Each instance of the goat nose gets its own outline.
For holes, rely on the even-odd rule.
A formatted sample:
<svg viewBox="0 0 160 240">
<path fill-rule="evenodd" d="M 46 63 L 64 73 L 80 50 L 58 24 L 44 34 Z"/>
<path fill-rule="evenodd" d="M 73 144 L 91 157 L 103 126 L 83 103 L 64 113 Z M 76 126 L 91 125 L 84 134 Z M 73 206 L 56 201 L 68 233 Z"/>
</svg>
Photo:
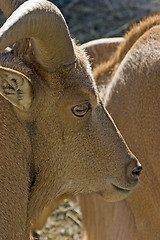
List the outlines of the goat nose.
<svg viewBox="0 0 160 240">
<path fill-rule="evenodd" d="M 127 185 L 129 189 L 133 189 L 137 184 L 139 179 L 139 176 L 142 170 L 142 167 L 137 158 L 133 156 L 131 156 L 130 160 L 127 165 L 126 173 L 126 177 Z"/>
<path fill-rule="evenodd" d="M 142 167 L 140 163 L 139 165 L 135 167 L 132 171 L 132 176 L 137 178 L 140 174 L 142 170 Z"/>
</svg>

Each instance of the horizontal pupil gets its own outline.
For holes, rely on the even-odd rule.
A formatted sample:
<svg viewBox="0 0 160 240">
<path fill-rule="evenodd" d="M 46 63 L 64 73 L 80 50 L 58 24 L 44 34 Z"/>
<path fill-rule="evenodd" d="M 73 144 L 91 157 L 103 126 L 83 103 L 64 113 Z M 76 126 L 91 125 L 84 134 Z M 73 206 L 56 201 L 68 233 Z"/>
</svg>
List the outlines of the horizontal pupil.
<svg viewBox="0 0 160 240">
<path fill-rule="evenodd" d="M 76 109 L 76 112 L 83 112 L 87 110 L 87 108 L 83 109 Z"/>
</svg>

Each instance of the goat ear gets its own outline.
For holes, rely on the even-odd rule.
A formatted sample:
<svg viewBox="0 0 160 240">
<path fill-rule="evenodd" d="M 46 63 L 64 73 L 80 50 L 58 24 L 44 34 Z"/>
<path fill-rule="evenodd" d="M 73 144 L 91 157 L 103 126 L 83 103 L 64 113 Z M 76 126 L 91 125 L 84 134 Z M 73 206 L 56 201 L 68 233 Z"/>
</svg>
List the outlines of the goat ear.
<svg viewBox="0 0 160 240">
<path fill-rule="evenodd" d="M 33 97 L 33 93 L 32 86 L 30 79 L 23 74 L 15 70 L 9 68 L 1 67 L 0 68 L 0 94 L 12 104 L 18 108 L 22 110 L 27 110 L 30 108 L 32 101 Z"/>
</svg>

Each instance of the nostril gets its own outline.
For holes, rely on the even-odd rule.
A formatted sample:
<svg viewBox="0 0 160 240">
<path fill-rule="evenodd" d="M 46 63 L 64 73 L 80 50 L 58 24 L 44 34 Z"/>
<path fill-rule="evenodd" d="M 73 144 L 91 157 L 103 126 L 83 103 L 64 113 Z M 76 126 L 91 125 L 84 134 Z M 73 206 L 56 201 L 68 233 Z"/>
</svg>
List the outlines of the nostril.
<svg viewBox="0 0 160 240">
<path fill-rule="evenodd" d="M 142 166 L 140 165 L 136 167 L 132 170 L 132 175 L 135 177 L 139 176 L 142 170 Z"/>
</svg>

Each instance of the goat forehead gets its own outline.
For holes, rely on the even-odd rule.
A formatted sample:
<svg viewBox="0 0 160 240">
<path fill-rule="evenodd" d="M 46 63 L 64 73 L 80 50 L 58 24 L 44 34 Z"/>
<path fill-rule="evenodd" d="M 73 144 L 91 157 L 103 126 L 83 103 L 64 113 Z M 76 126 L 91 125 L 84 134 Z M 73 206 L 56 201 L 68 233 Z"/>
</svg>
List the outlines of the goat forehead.
<svg viewBox="0 0 160 240">
<path fill-rule="evenodd" d="M 49 85 L 55 87 L 55 86 L 58 87 L 58 86 L 63 89 L 69 89 L 67 88 L 74 89 L 85 89 L 88 91 L 93 90 L 91 89 L 96 89 L 96 85 L 92 75 L 90 71 L 85 66 L 83 67 L 77 66 L 77 64 L 67 67 L 60 68 L 57 72 L 50 74 L 49 75 L 44 77 L 44 79 L 48 78 L 47 82 L 49 82 Z"/>
<path fill-rule="evenodd" d="M 91 77 L 83 76 L 79 78 L 75 76 L 75 78 L 74 78 L 69 82 L 67 82 L 65 86 L 67 87 L 65 88 L 71 88 L 73 89 L 82 90 L 83 92 L 87 92 L 85 93 L 92 91 L 90 92 L 95 92 L 96 88 L 96 86 L 94 82 L 95 81 L 90 78 Z"/>
<path fill-rule="evenodd" d="M 76 88 L 79 89 L 83 89 L 83 91 L 91 91 L 96 90 L 96 86 L 95 81 L 90 71 L 86 71 L 88 70 L 86 68 L 82 68 L 82 69 L 77 71 L 77 69 L 75 69 L 75 73 L 73 73 L 70 79 L 66 82 L 68 86 L 71 85 Z"/>
<path fill-rule="evenodd" d="M 72 95 L 73 93 L 74 92 L 80 95 L 88 96 L 90 98 L 97 98 L 97 91 L 98 93 L 97 89 L 94 79 L 93 80 L 91 76 L 82 76 L 81 78 L 71 79 L 74 80 L 69 83 L 71 84 L 66 84 L 66 89 L 73 92 L 71 93 Z"/>
</svg>

